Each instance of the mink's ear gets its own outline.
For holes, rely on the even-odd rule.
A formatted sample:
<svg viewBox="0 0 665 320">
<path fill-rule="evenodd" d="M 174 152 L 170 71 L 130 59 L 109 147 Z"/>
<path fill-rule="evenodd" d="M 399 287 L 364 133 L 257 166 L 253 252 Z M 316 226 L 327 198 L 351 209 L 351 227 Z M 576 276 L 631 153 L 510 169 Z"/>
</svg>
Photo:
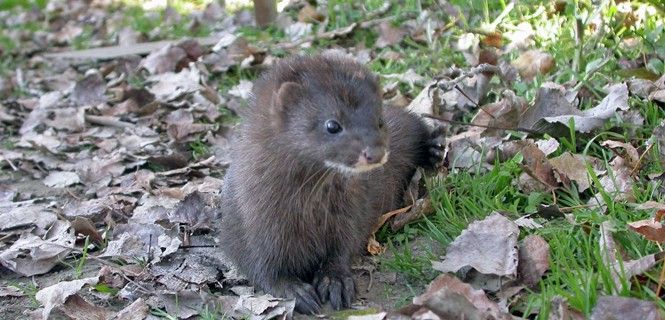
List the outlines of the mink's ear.
<svg viewBox="0 0 665 320">
<path fill-rule="evenodd" d="M 280 86 L 276 93 L 274 94 L 272 102 L 272 106 L 274 111 L 279 112 L 286 110 L 290 107 L 299 102 L 302 97 L 304 92 L 303 88 L 300 84 L 293 82 L 283 82 Z"/>
</svg>

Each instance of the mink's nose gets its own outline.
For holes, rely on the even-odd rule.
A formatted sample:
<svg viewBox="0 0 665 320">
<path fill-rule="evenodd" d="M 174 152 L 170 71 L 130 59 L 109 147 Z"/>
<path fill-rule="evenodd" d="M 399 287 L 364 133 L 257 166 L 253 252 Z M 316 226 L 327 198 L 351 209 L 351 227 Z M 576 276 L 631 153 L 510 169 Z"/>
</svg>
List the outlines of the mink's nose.
<svg viewBox="0 0 665 320">
<path fill-rule="evenodd" d="M 366 147 L 362 152 L 360 158 L 360 163 L 371 164 L 373 164 L 380 163 L 383 158 L 385 154 L 385 149 L 381 147 Z"/>
</svg>

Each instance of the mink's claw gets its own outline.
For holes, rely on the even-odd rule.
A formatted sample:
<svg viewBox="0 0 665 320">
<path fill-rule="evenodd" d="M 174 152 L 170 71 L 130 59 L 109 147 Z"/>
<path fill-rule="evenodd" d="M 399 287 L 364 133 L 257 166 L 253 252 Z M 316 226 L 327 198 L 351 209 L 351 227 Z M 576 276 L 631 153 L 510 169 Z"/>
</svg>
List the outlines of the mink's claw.
<svg viewBox="0 0 665 320">
<path fill-rule="evenodd" d="M 314 285 L 320 299 L 323 303 L 329 301 L 334 310 L 338 310 L 351 307 L 351 305 L 355 297 L 355 282 L 350 272 L 334 272 L 321 272 L 315 276 Z"/>
<path fill-rule="evenodd" d="M 437 126 L 430 134 L 429 140 L 427 142 L 429 166 L 432 168 L 437 169 L 443 166 L 445 155 L 445 127 L 441 126 Z"/>
</svg>

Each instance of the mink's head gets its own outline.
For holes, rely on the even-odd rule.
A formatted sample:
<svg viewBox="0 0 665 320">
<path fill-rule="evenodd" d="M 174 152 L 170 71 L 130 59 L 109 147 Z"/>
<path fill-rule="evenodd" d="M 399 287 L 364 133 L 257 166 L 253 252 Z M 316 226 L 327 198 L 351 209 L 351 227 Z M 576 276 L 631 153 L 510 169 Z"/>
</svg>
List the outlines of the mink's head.
<svg viewBox="0 0 665 320">
<path fill-rule="evenodd" d="M 273 138 L 288 143 L 277 143 L 281 147 L 289 150 L 282 150 L 308 162 L 318 163 L 330 169 L 347 174 L 355 174 L 368 171 L 381 166 L 387 161 L 389 153 L 387 128 L 384 124 L 380 88 L 376 78 L 365 67 L 350 59 L 338 56 L 292 57 L 279 63 L 255 84 L 255 106 L 262 108 L 264 117 L 262 124 Z"/>
</svg>

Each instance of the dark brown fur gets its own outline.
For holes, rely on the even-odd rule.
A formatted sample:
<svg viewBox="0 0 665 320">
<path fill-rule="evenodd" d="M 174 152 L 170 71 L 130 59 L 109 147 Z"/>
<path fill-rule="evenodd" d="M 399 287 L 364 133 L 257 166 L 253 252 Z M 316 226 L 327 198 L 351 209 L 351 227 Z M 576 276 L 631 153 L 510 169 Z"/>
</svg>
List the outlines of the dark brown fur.
<svg viewBox="0 0 665 320">
<path fill-rule="evenodd" d="M 224 180 L 221 243 L 223 249 L 255 286 L 276 296 L 295 298 L 297 311 L 304 313 L 316 313 L 328 299 L 336 309 L 350 306 L 354 298 L 355 288 L 350 268 L 352 257 L 361 253 L 374 223 L 380 214 L 398 207 L 406 185 L 417 166 L 428 166 L 438 153 L 431 151 L 431 135 L 424 123 L 416 116 L 399 109 L 381 107 L 380 89 L 375 76 L 362 66 L 345 58 L 329 56 L 299 57 L 282 60 L 255 83 L 252 102 L 245 115 L 238 139 L 234 144 L 232 164 Z M 387 162 L 383 166 L 364 173 L 347 173 L 325 166 L 326 159 L 351 166 L 366 145 L 390 150 Z M 322 129 L 324 120 L 330 117 L 343 118 L 344 136 L 332 136 Z M 386 126 L 380 124 L 383 117 Z"/>
</svg>

